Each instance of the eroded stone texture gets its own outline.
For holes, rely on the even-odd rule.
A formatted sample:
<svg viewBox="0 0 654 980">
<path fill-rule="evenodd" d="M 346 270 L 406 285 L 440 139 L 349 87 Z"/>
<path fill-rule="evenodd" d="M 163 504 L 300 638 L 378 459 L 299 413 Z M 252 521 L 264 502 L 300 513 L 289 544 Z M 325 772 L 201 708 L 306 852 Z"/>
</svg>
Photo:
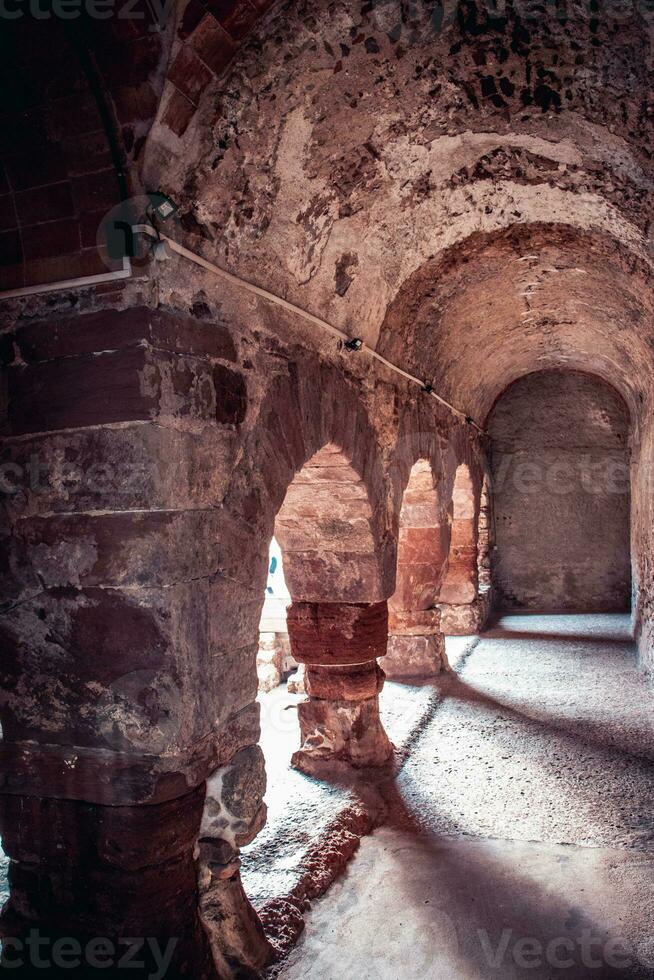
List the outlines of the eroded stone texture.
<svg viewBox="0 0 654 980">
<path fill-rule="evenodd" d="M 477 545 L 477 526 L 478 504 L 475 498 L 474 487 L 468 467 L 464 463 L 457 468 L 452 496 L 450 544 L 445 575 L 440 590 L 439 597 L 441 602 L 449 604 L 464 604 L 472 602 L 476 598 L 478 588 Z"/>
<path fill-rule="evenodd" d="M 298 704 L 301 738 L 301 748 L 292 756 L 292 764 L 310 774 L 320 775 L 324 767 L 341 762 L 358 768 L 383 766 L 388 762 L 392 754 L 392 746 L 380 721 L 378 696 L 362 700 L 322 700 L 311 698 Z"/>
<path fill-rule="evenodd" d="M 25 939 L 34 928 L 42 938 L 74 937 L 83 944 L 101 935 L 120 948 L 125 937 L 151 937 L 164 952 L 173 938 L 170 970 L 175 976 L 207 978 L 214 977 L 213 962 L 198 916 L 198 895 L 194 852 L 202 811 L 204 788 L 201 784 L 194 792 L 163 804 L 131 807 L 101 806 L 73 801 L 11 795 L 0 796 L 0 829 L 3 845 L 10 858 L 11 899 L 4 910 L 0 934 Z M 147 948 L 141 951 L 149 968 L 156 969 Z"/>
<path fill-rule="evenodd" d="M 432 468 L 426 460 L 420 460 L 412 467 L 400 509 L 396 589 L 389 603 L 389 641 L 383 664 L 385 673 L 391 677 L 430 677 L 440 672 L 445 663 L 443 638 L 440 634 L 440 613 L 434 606 L 440 591 L 443 573 L 447 567 L 450 532 L 443 501 L 436 488 Z"/>
<path fill-rule="evenodd" d="M 389 760 L 392 748 L 379 717 L 378 694 L 385 676 L 375 660 L 387 650 L 388 611 L 386 602 L 372 604 L 318 603 L 292 603 L 287 619 L 292 652 L 298 662 L 305 664 L 305 685 L 308 698 L 298 704 L 301 746 L 293 757 L 293 765 L 312 773 L 323 762 L 345 762 L 357 767 L 383 765 Z"/>
<path fill-rule="evenodd" d="M 435 676 L 447 668 L 444 635 L 439 631 L 426 635 L 407 635 L 389 634 L 387 653 L 382 660 L 382 665 L 385 675 L 391 678 L 415 678 Z"/>
<path fill-rule="evenodd" d="M 480 592 L 476 599 L 469 603 L 461 604 L 440 604 L 441 618 L 441 628 L 445 636 L 472 635 L 480 632 L 487 621 L 490 610 L 490 592 Z"/>
<path fill-rule="evenodd" d="M 263 799 L 266 783 L 263 753 L 257 745 L 239 751 L 227 765 L 217 770 L 208 781 L 197 850 L 200 917 L 211 944 L 219 976 L 229 978 L 235 969 L 259 970 L 271 960 L 272 952 L 256 914 L 245 894 L 240 879 L 238 849 L 251 841 L 265 823 L 266 809 Z"/>
</svg>

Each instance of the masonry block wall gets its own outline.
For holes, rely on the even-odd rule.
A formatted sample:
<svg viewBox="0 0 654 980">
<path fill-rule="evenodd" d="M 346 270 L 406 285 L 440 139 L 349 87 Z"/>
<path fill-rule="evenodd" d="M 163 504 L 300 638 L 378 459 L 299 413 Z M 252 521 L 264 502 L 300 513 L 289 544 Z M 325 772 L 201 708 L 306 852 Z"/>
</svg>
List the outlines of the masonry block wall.
<svg viewBox="0 0 654 980">
<path fill-rule="evenodd" d="M 498 400 L 488 421 L 493 440 L 492 463 L 497 539 L 494 579 L 497 601 L 501 608 L 549 611 L 625 611 L 631 607 L 629 411 L 617 392 L 598 379 L 578 372 L 535 372 L 514 383 Z"/>
<path fill-rule="evenodd" d="M 289 549 L 289 582 L 295 598 L 325 611 L 337 599 L 341 617 L 383 608 L 379 635 L 365 657 L 371 677 L 346 665 L 361 661 L 361 648 L 325 658 L 327 633 L 312 654 L 297 635 L 299 658 L 311 661 L 306 729 L 318 724 L 335 736 L 336 705 L 348 704 L 353 727 L 363 711 L 372 734 L 387 630 L 386 599 L 394 591 L 397 525 L 402 496 L 416 452 L 428 455 L 448 483 L 449 439 L 481 461 L 481 447 L 460 424 L 437 412 L 419 429 L 416 395 L 379 384 L 370 373 L 356 380 L 335 363 L 292 345 L 272 358 L 262 349 L 253 357 L 243 326 L 209 314 L 140 306 L 17 320 L 1 335 L 8 408 L 3 425 L 4 603 L 0 626 L 5 654 L 0 668 L 3 776 L 0 807 L 1 831 L 10 857 L 12 896 L 4 927 L 16 934 L 37 926 L 68 934 L 121 936 L 130 926 L 155 937 L 179 936 L 174 961 L 182 976 L 227 975 L 235 962 L 256 971 L 272 953 L 240 884 L 238 848 L 252 839 L 265 821 L 265 774 L 258 736 L 256 657 L 269 545 L 278 512 Z M 382 729 L 358 748 L 339 720 L 346 759 L 383 764 L 391 749 Z M 343 505 L 359 509 L 346 521 Z M 348 487 L 349 503 L 334 489 Z"/>
</svg>

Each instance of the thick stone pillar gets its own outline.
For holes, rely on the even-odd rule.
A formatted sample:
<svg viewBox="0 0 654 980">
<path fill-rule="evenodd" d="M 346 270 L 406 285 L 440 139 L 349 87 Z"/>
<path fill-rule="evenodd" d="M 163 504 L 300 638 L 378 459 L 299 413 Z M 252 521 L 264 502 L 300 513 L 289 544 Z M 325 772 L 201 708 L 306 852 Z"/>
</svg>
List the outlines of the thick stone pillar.
<svg viewBox="0 0 654 980">
<path fill-rule="evenodd" d="M 103 977 L 130 937 L 175 944 L 167 977 L 221 978 L 259 967 L 270 954 L 254 913 L 240 887 L 237 849 L 262 826 L 263 809 L 256 677 L 257 625 L 266 572 L 252 523 L 221 508 L 241 445 L 240 425 L 247 410 L 247 385 L 231 335 L 219 324 L 141 307 L 25 323 L 3 339 L 9 400 L 4 432 L 0 582 L 4 602 L 0 622 L 0 717 L 0 828 L 10 859 L 11 894 L 2 925 L 10 953 L 35 930 L 39 937 L 68 938 L 85 951 L 90 940 L 107 940 L 102 950 L 91 948 Z M 85 978 L 96 968 L 86 957 L 79 968 Z M 233 786 L 249 785 L 246 801 Z"/>
<path fill-rule="evenodd" d="M 446 666 L 444 642 L 440 626 L 440 612 L 435 605 L 448 552 L 449 538 L 449 525 L 441 520 L 429 464 L 423 463 L 417 474 L 415 466 L 405 493 L 400 518 L 396 581 L 396 589 L 389 603 L 389 633 L 387 654 L 381 663 L 387 677 L 427 679 L 436 675 Z"/>
<path fill-rule="evenodd" d="M 447 668 L 447 660 L 445 652 L 444 637 L 441 628 L 441 614 L 438 608 L 429 609 L 389 610 L 389 632 L 387 654 L 382 661 L 383 669 L 387 677 L 414 678 L 427 678 L 435 676 Z"/>
<path fill-rule="evenodd" d="M 14 795 L 0 796 L 0 831 L 10 862 L 11 899 L 0 926 L 0 934 L 8 941 L 5 949 L 6 967 L 16 970 L 14 975 L 93 976 L 119 975 L 121 964 L 142 965 L 140 975 L 210 979 L 216 975 L 208 940 L 198 915 L 195 849 L 204 799 L 204 785 L 186 795 L 160 804 L 148 806 L 111 807 L 77 801 Z"/>
<path fill-rule="evenodd" d="M 381 766 L 389 762 L 393 749 L 380 720 L 378 697 L 385 675 L 376 661 L 386 652 L 388 621 L 387 602 L 373 603 L 336 603 L 294 602 L 289 608 L 287 621 L 292 653 L 297 661 L 306 665 L 305 683 L 308 697 L 298 705 L 302 747 L 293 756 L 293 765 L 311 774 L 324 762 L 341 762 L 357 767 Z"/>
</svg>

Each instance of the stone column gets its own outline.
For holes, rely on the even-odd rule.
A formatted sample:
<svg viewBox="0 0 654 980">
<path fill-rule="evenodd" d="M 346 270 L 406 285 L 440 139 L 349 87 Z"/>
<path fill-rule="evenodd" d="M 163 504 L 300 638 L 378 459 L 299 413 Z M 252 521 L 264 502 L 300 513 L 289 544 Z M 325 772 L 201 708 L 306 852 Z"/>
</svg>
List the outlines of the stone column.
<svg viewBox="0 0 654 980">
<path fill-rule="evenodd" d="M 100 977 L 122 955 L 129 937 L 150 941 L 149 962 L 174 939 L 168 977 L 213 978 L 261 967 L 271 952 L 239 883 L 237 847 L 256 833 L 264 818 L 256 679 L 257 621 L 266 572 L 253 591 L 252 573 L 260 544 L 248 521 L 229 516 L 220 508 L 240 448 L 240 425 L 247 409 L 247 387 L 230 333 L 221 325 L 142 307 L 28 322 L 2 338 L 9 398 L 2 455 L 11 482 L 2 499 L 0 587 L 5 600 L 0 618 L 0 712 L 4 734 L 0 746 L 0 829 L 10 860 L 10 895 L 0 929 L 15 945 L 35 930 L 43 938 L 71 938 L 79 949 L 92 940 L 106 940 L 102 950 L 93 947 Z M 93 975 L 93 963 L 85 960 L 83 975 Z M 237 787 L 245 782 L 250 786 L 245 800 Z"/>
<path fill-rule="evenodd" d="M 440 593 L 440 605 L 442 629 L 445 635 L 469 635 L 479 632 L 488 614 L 488 597 L 479 594 L 477 559 L 477 529 L 473 515 L 454 519 L 452 526 L 452 533 L 447 572 Z"/>
<path fill-rule="evenodd" d="M 406 678 L 430 678 L 442 672 L 447 666 L 444 638 L 441 628 L 441 614 L 439 608 L 427 609 L 389 610 L 389 631 L 387 655 L 383 658 L 382 665 L 386 676 Z"/>
<path fill-rule="evenodd" d="M 142 964 L 140 976 L 157 975 L 165 963 L 167 976 L 213 980 L 217 975 L 206 935 L 198 917 L 195 848 L 204 798 L 204 785 L 184 796 L 152 806 L 105 806 L 78 801 L 19 795 L 0 795 L 0 831 L 10 862 L 11 897 L 0 926 L 0 935 L 9 940 L 5 953 L 9 965 L 21 958 L 26 968 L 19 976 L 38 975 L 39 971 L 63 976 L 76 960 L 80 968 L 72 971 L 74 975 L 97 976 L 115 975 L 122 959 Z"/>
<path fill-rule="evenodd" d="M 443 635 L 441 631 L 440 612 L 435 605 L 448 550 L 449 529 L 447 524 L 439 522 L 433 504 L 425 503 L 425 493 L 408 487 L 402 509 L 397 562 L 396 589 L 389 603 L 389 633 L 387 654 L 381 664 L 388 677 L 415 678 L 429 678 L 438 674 L 446 665 Z M 427 500 L 434 494 L 430 469 Z"/>
<path fill-rule="evenodd" d="M 387 602 L 374 603 L 314 602 L 294 602 L 289 608 L 287 621 L 292 653 L 297 661 L 306 665 L 306 688 L 308 697 L 298 705 L 302 747 L 293 755 L 293 765 L 309 773 L 319 772 L 321 763 L 341 762 L 356 767 L 381 766 L 389 762 L 393 749 L 380 720 L 378 697 L 385 675 L 376 661 L 386 652 L 388 621 Z"/>
</svg>

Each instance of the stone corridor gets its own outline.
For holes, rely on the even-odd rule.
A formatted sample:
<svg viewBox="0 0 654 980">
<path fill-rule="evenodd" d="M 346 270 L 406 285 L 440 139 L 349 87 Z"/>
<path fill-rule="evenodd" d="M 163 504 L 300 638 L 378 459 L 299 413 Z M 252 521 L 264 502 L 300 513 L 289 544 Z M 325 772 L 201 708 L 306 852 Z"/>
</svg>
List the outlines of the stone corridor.
<svg viewBox="0 0 654 980">
<path fill-rule="evenodd" d="M 553 965 L 516 962 L 550 937 L 585 960 L 589 928 L 634 947 L 643 979 L 651 934 L 652 744 L 654 641 L 654 10 L 647 0 L 11 0 L 0 6 L 0 834 L 0 965 L 30 979 L 43 952 L 45 977 L 111 980 L 134 936 L 144 959 L 137 980 L 257 980 L 275 971 L 294 977 L 475 978 L 546 976 Z M 618 967 L 567 966 L 571 980 Z M 487 940 L 503 962 L 489 966 Z"/>
<path fill-rule="evenodd" d="M 344 976 L 386 980 L 510 980 L 557 977 L 644 980 L 654 975 L 654 732 L 651 690 L 636 665 L 627 616 L 512 616 L 503 618 L 468 650 L 452 677 L 439 684 L 443 697 L 413 743 L 411 754 L 396 779 L 381 789 L 390 808 L 380 827 L 365 838 L 345 874 L 307 915 L 305 932 L 279 975 L 284 980 L 332 980 Z"/>
</svg>

